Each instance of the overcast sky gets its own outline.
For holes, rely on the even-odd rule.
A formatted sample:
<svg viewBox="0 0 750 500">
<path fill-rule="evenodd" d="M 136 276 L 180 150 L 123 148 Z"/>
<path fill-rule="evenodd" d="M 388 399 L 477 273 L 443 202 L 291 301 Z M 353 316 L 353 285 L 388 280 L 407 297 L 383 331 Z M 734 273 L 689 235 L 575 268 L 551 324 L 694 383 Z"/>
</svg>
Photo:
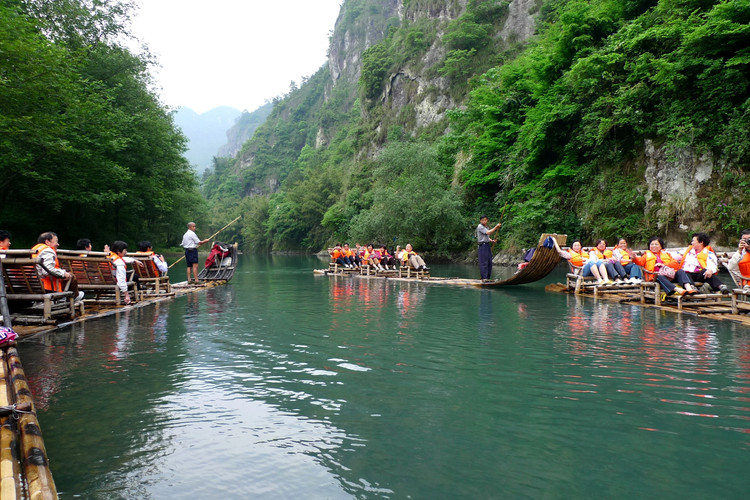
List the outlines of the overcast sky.
<svg viewBox="0 0 750 500">
<path fill-rule="evenodd" d="M 301 77 L 313 75 L 326 61 L 329 33 L 333 30 L 342 0 L 138 0 L 140 6 L 133 21 L 133 33 L 146 44 L 162 66 L 153 70 L 162 102 L 171 107 L 187 106 L 200 114 L 222 105 L 253 111 L 267 100 L 286 93 L 292 80 L 299 84 Z"/>
</svg>

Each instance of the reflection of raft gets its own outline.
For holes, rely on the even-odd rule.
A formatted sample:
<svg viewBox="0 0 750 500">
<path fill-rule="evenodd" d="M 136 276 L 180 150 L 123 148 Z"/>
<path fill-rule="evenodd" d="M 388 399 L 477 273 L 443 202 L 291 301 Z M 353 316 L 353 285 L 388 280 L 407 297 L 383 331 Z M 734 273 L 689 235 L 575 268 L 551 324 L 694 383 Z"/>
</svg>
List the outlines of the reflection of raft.
<svg viewBox="0 0 750 500">
<path fill-rule="evenodd" d="M 18 354 L 15 342 L 9 342 L 0 348 L 0 461 L 2 473 L 0 485 L 0 498 L 7 499 L 31 498 L 36 499 L 58 499 L 55 485 L 51 474 L 39 425 L 35 412 L 31 395 Z"/>
<path fill-rule="evenodd" d="M 219 242 L 215 242 L 207 259 L 204 269 L 198 274 L 198 281 L 209 281 L 224 280 L 229 281 L 233 276 L 236 267 L 238 256 L 238 247 L 237 243 L 229 245 Z"/>
<path fill-rule="evenodd" d="M 555 248 L 548 248 L 543 245 L 544 240 L 549 236 L 555 238 L 561 246 L 566 243 L 567 235 L 543 234 L 540 238 L 533 256 L 525 267 L 511 277 L 503 280 L 492 280 L 484 282 L 478 279 L 456 278 L 444 278 L 431 276 L 427 277 L 416 276 L 409 278 L 405 277 L 393 276 L 392 272 L 369 274 L 358 274 L 357 271 L 348 269 L 341 273 L 334 273 L 327 270 L 313 270 L 314 274 L 336 276 L 356 276 L 364 278 L 379 278 L 391 281 L 418 281 L 424 283 L 430 283 L 465 286 L 488 287 L 496 287 L 525 284 L 537 281 L 548 275 L 560 263 L 560 258 Z"/>
</svg>

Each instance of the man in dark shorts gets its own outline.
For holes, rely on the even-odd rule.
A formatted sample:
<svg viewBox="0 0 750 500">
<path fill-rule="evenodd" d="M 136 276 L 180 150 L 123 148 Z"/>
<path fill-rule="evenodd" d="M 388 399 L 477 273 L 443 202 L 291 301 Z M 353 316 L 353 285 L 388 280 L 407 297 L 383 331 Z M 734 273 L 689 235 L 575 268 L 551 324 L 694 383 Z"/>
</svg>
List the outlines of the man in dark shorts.
<svg viewBox="0 0 750 500">
<path fill-rule="evenodd" d="M 476 231 L 478 246 L 478 255 L 480 271 L 480 275 L 482 282 L 486 282 L 491 278 L 492 266 L 492 252 L 490 243 L 497 241 L 489 237 L 501 227 L 500 223 L 490 229 L 488 226 L 489 221 L 486 215 L 480 216 L 480 223 L 477 227 Z"/>
<path fill-rule="evenodd" d="M 187 266 L 187 280 L 189 284 L 191 281 L 191 271 L 192 269 L 193 278 L 196 283 L 198 280 L 198 247 L 203 244 L 209 241 L 208 239 L 200 240 L 195 233 L 196 225 L 193 221 L 187 224 L 187 230 L 183 237 L 181 245 L 185 250 L 185 254 Z"/>
</svg>

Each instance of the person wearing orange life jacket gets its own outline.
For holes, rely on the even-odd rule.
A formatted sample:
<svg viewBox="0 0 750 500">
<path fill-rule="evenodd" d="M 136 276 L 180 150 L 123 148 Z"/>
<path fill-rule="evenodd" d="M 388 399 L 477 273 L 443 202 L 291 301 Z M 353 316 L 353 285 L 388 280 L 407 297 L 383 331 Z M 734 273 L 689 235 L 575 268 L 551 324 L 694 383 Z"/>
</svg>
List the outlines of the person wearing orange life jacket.
<svg viewBox="0 0 750 500">
<path fill-rule="evenodd" d="M 333 262 L 343 267 L 348 268 L 352 267 L 347 261 L 344 256 L 344 253 L 342 248 L 341 243 L 337 243 L 333 249 L 329 253 L 331 256 Z"/>
<path fill-rule="evenodd" d="M 609 277 L 613 279 L 615 284 L 623 283 L 627 281 L 627 273 L 621 263 L 619 258 L 615 257 L 613 251 L 606 248 L 606 241 L 600 238 L 596 243 L 595 248 L 591 251 L 596 253 L 597 259 L 601 266 L 603 264 Z"/>
<path fill-rule="evenodd" d="M 348 243 L 343 244 L 342 252 L 345 263 L 350 265 L 350 267 L 354 267 L 356 268 L 360 267 L 360 260 L 357 252 L 351 250 Z"/>
<path fill-rule="evenodd" d="M 680 263 L 670 253 L 665 250 L 665 244 L 662 238 L 655 236 L 648 240 L 649 249 L 640 257 L 632 256 L 633 262 L 642 267 L 651 274 L 646 274 L 646 281 L 652 281 L 656 274 L 656 278 L 664 292 L 664 297 L 669 296 L 675 293 L 696 293 L 688 288 L 679 287 L 673 283 L 673 280 L 683 286 L 689 285 L 690 280 L 685 274 L 684 270 L 679 269 Z M 671 279 L 662 274 L 658 274 L 661 267 L 669 267 L 675 270 L 675 276 Z"/>
<path fill-rule="evenodd" d="M 750 277 L 750 229 L 746 229 L 741 232 L 740 239 L 738 245 L 738 249 L 728 262 L 726 266 L 736 282 L 741 286 L 750 289 L 750 279 L 744 279 L 743 276 Z"/>
<path fill-rule="evenodd" d="M 127 305 L 131 303 L 131 299 L 128 290 L 127 281 L 127 264 L 134 264 L 140 266 L 145 266 L 142 262 L 126 256 L 128 246 L 126 242 L 118 240 L 113 242 L 111 248 L 110 259 L 112 260 L 113 274 L 116 280 L 118 288 L 122 291 L 124 303 Z"/>
<path fill-rule="evenodd" d="M 710 238 L 706 233 L 698 232 L 693 234 L 691 242 L 691 246 L 687 247 L 681 254 L 680 269 L 684 271 L 690 282 L 685 287 L 689 294 L 691 289 L 694 289 L 694 282 L 697 281 L 708 283 L 713 291 L 719 291 L 725 294 L 729 294 L 730 290 L 716 275 L 718 272 L 718 259 L 713 249 L 709 246 Z"/>
<path fill-rule="evenodd" d="M 418 270 L 429 271 L 430 269 L 426 265 L 424 260 L 414 251 L 411 244 L 407 243 L 401 257 L 402 265 L 411 265 L 414 269 Z"/>
<path fill-rule="evenodd" d="M 588 266 L 587 265 L 590 259 L 590 253 L 584 251 L 580 240 L 574 240 L 567 251 L 561 249 L 555 238 L 552 238 L 557 252 L 561 257 L 569 261 L 572 266 L 578 267 L 582 267 L 582 275 L 586 277 L 593 276 L 598 280 L 599 284 L 603 284 L 606 280 L 602 279 L 599 267 L 594 265 Z"/>
<path fill-rule="evenodd" d="M 152 268 L 157 275 L 163 276 L 167 274 L 168 270 L 168 266 L 162 254 L 157 254 L 153 251 L 151 241 L 145 240 L 138 243 L 138 249 L 139 253 L 144 253 L 150 257 Z"/>
<path fill-rule="evenodd" d="M 596 275 L 591 269 L 597 269 L 599 272 L 599 284 L 609 284 L 613 283 L 609 278 L 609 271 L 607 268 L 607 259 L 611 257 L 611 251 L 606 249 L 606 241 L 602 239 L 597 239 L 594 246 L 590 251 L 588 260 L 584 266 L 583 271 L 583 276 Z"/>
<path fill-rule="evenodd" d="M 63 282 L 70 281 L 70 285 L 69 289 L 75 293 L 76 297 L 76 301 L 83 299 L 83 292 L 78 291 L 78 286 L 75 276 L 60 267 L 57 257 L 57 249 L 59 246 L 59 240 L 57 234 L 53 232 L 45 232 L 38 237 L 37 244 L 31 249 L 32 253 L 31 258 L 38 258 L 40 263 L 36 265 L 37 272 L 42 279 L 43 285 L 46 290 L 50 292 L 62 292 L 64 288 Z"/>
<path fill-rule="evenodd" d="M 636 284 L 641 282 L 643 278 L 641 268 L 632 261 L 632 256 L 633 252 L 628 248 L 628 241 L 624 238 L 620 238 L 617 245 L 613 250 L 613 258 L 617 259 L 619 263 L 627 274 L 630 282 Z"/>
</svg>

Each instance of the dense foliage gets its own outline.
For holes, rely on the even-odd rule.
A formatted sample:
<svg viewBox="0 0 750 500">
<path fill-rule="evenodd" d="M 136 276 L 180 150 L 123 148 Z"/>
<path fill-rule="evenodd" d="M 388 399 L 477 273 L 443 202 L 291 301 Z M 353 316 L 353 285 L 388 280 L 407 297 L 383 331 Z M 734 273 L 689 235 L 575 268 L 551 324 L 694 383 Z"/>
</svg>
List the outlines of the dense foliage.
<svg viewBox="0 0 750 500">
<path fill-rule="evenodd" d="M 535 241 L 541 231 L 557 231 L 584 238 L 626 236 L 637 242 L 665 230 L 679 218 L 721 237 L 750 224 L 750 173 L 750 0 L 574 0 L 542 1 L 537 16 L 537 34 L 525 47 L 497 36 L 508 11 L 508 1 L 469 0 L 461 12 L 457 2 L 406 0 L 400 23 L 361 1 L 345 1 L 336 34 L 363 34 L 364 26 L 380 23 L 385 37 L 362 52 L 362 71 L 356 87 L 322 70 L 278 101 L 278 107 L 238 157 L 216 167 L 207 186 L 213 203 L 233 198 L 235 210 L 246 213 L 244 236 L 251 249 L 317 249 L 336 240 L 413 241 L 433 252 L 446 254 L 470 248 L 471 227 L 479 212 L 489 212 L 493 221 L 503 216 L 501 238 L 505 246 L 520 246 Z M 647 142 L 676 157 L 684 152 L 713 159 L 713 176 L 694 200 L 654 198 L 645 170 L 644 152 Z M 443 78 L 443 87 L 426 89 L 427 93 L 447 95 L 457 104 L 449 119 L 418 128 L 414 102 L 389 95 L 390 84 L 406 72 L 430 79 Z"/>
<path fill-rule="evenodd" d="M 102 243 L 117 238 L 132 241 L 149 238 L 157 245 L 178 243 L 186 220 L 199 217 L 203 202 L 196 179 L 183 156 L 186 139 L 175 129 L 172 118 L 149 88 L 149 54 L 136 55 L 120 41 L 126 38 L 131 5 L 115 0 L 1 0 L 0 5 L 0 186 L 4 195 L 0 226 L 13 232 L 16 246 L 33 243 L 40 232 L 52 229 L 60 234 L 63 246 L 72 247 L 78 237 L 89 237 Z"/>
</svg>

